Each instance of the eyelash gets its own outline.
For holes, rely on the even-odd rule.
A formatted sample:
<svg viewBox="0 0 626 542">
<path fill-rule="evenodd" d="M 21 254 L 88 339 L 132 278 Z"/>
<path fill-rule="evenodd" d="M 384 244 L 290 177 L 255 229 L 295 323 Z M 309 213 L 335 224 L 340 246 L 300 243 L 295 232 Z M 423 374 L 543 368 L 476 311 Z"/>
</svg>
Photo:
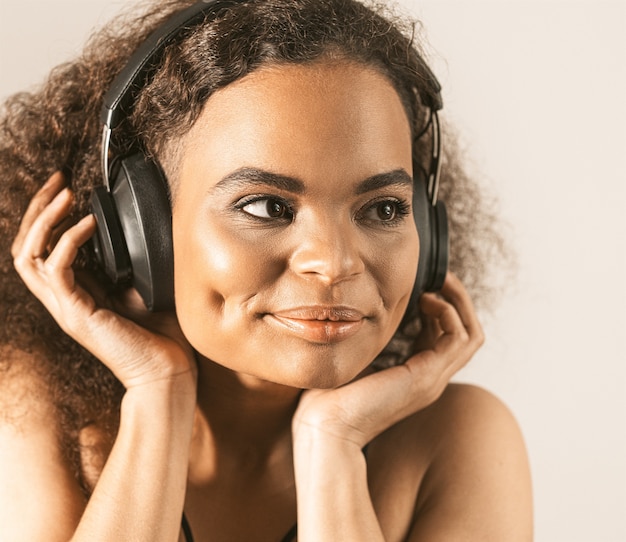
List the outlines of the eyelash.
<svg viewBox="0 0 626 542">
<path fill-rule="evenodd" d="M 394 208 L 394 215 L 390 220 L 374 219 L 372 221 L 385 227 L 394 227 L 400 225 L 410 213 L 411 209 L 410 205 L 406 200 L 393 198 L 382 198 L 370 203 L 359 211 L 356 218 L 363 220 L 368 220 L 364 215 L 368 212 L 379 209 L 384 205 L 391 204 Z"/>
<path fill-rule="evenodd" d="M 250 219 L 264 222 L 285 221 L 292 222 L 295 215 L 295 211 L 293 205 L 283 198 L 267 195 L 256 195 L 247 197 L 235 203 L 234 208 L 244 213 Z M 410 204 L 406 200 L 393 198 L 383 198 L 369 203 L 364 207 L 359 210 L 356 216 L 357 220 L 368 222 L 369 221 L 385 227 L 393 227 L 398 225 L 410 214 L 411 210 Z M 271 201 L 285 208 L 282 216 L 259 216 L 245 210 L 246 207 L 258 202 L 266 202 L 267 206 Z M 370 219 L 365 216 L 367 213 L 380 208 L 386 204 L 391 204 L 394 209 L 394 215 L 390 220 L 376 219 Z"/>
<path fill-rule="evenodd" d="M 234 204 L 235 209 L 243 212 L 248 217 L 253 220 L 267 221 L 267 222 L 279 220 L 284 221 L 288 220 L 290 222 L 293 220 L 294 212 L 293 206 L 287 201 L 279 197 L 267 195 L 248 196 Z M 289 214 L 289 217 L 280 216 L 272 217 L 271 216 L 263 217 L 253 214 L 245 210 L 246 207 L 255 203 L 263 202 L 264 201 L 277 203 L 285 207 L 285 212 Z"/>
</svg>

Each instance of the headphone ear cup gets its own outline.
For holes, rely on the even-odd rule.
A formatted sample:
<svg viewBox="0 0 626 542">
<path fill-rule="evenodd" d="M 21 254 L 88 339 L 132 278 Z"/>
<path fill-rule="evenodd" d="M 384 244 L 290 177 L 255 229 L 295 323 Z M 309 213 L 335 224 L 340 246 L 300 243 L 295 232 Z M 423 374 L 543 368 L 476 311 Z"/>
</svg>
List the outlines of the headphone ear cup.
<svg viewBox="0 0 626 542">
<path fill-rule="evenodd" d="M 419 299 L 425 291 L 434 292 L 440 290 L 443 285 L 448 268 L 449 250 L 449 237 L 447 213 L 444 202 L 438 201 L 433 207 L 426 193 L 425 183 L 416 179 L 413 200 L 413 208 L 414 218 L 419 238 L 419 257 L 415 283 L 403 322 L 403 324 L 407 323 L 418 315 Z"/>
<path fill-rule="evenodd" d="M 438 201 L 433 208 L 431 205 L 431 230 L 433 237 L 433 246 L 434 252 L 432 261 L 431 276 L 430 281 L 426 286 L 425 291 L 436 292 L 442 289 L 447 274 L 449 261 L 449 231 L 447 211 L 443 201 Z"/>
<path fill-rule="evenodd" d="M 91 209 L 96 221 L 96 231 L 92 238 L 93 250 L 98 264 L 115 285 L 127 284 L 132 274 L 130 259 L 112 194 L 103 186 L 98 186 L 92 191 L 90 199 Z"/>
<path fill-rule="evenodd" d="M 96 248 L 103 256 L 105 270 L 117 286 L 127 282 L 138 291 L 150 311 L 171 310 L 174 306 L 173 257 L 171 217 L 171 209 L 166 181 L 158 165 L 139 153 L 122 159 L 118 162 L 115 173 L 111 181 L 112 191 L 105 194 L 111 199 L 117 220 L 110 220 L 98 225 Z M 122 254 L 127 253 L 130 268 L 129 272 L 108 272 L 112 265 L 109 251 L 122 261 Z M 96 202 L 94 209 L 108 199 L 96 188 L 91 199 Z M 116 222 L 121 230 L 121 236 L 114 232 Z"/>
</svg>

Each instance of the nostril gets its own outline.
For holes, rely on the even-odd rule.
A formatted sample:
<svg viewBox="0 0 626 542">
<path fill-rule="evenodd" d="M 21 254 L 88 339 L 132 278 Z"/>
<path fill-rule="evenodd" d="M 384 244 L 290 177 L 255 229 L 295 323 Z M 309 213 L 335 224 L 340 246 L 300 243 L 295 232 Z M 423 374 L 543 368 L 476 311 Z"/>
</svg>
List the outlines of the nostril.
<svg viewBox="0 0 626 542">
<path fill-rule="evenodd" d="M 327 283 L 334 283 L 362 273 L 364 268 L 363 260 L 356 249 L 339 246 L 334 242 L 331 246 L 322 246 L 318 245 L 307 247 L 301 247 L 294 252 L 290 262 L 293 270 L 297 273 L 311 275 Z"/>
</svg>

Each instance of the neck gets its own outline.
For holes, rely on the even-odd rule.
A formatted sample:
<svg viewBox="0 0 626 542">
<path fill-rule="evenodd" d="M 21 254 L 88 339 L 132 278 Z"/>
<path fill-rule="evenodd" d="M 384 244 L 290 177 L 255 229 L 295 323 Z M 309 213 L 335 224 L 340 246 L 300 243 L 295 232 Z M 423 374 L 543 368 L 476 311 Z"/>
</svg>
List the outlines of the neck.
<svg viewBox="0 0 626 542">
<path fill-rule="evenodd" d="M 255 470 L 262 469 L 275 462 L 280 462 L 291 450 L 291 421 L 298 402 L 301 390 L 265 381 L 227 369 L 205 358 L 199 358 L 198 363 L 198 400 L 190 469 L 205 480 L 216 475 L 218 462 L 220 473 L 230 464 L 235 469 Z"/>
</svg>

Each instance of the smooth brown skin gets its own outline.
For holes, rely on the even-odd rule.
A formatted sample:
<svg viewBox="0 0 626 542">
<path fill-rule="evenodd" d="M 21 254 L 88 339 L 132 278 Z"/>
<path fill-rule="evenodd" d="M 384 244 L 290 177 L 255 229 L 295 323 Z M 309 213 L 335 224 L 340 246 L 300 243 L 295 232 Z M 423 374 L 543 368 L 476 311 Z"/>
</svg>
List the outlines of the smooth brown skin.
<svg viewBox="0 0 626 542">
<path fill-rule="evenodd" d="M 187 138 L 180 173 L 183 184 L 176 193 L 173 216 L 176 306 L 181 327 L 194 348 L 202 355 L 247 375 L 300 388 L 333 387 L 346 383 L 362 371 L 390 339 L 404 314 L 416 272 L 419 242 L 414 222 L 407 217 L 385 223 L 376 217 L 377 206 L 391 200 L 409 203 L 412 197 L 410 132 L 406 114 L 395 90 L 375 72 L 352 68 L 344 76 L 345 65 L 323 69 L 277 68 L 263 69 L 215 94 Z M 353 313 L 361 328 L 346 340 L 318 339 L 284 331 L 276 316 L 302 322 L 298 309 L 305 308 L 342 307 L 341 313 Z M 267 200 L 246 205 L 247 213 L 237 207 L 252 197 L 273 198 L 294 209 L 294 220 L 259 218 L 248 213 L 267 214 Z M 240 172 L 242 168 L 255 168 L 254 179 L 263 179 L 263 172 L 281 176 L 284 186 L 256 185 Z M 398 171 L 386 181 L 395 183 L 359 194 L 368 179 Z M 302 184 L 301 195 L 290 185 Z M 259 356 L 271 346 L 270 356 Z"/>
<path fill-rule="evenodd" d="M 183 503 L 197 540 L 279 540 L 298 517 L 299 541 L 532 540 L 530 483 L 524 446 L 515 420 L 498 400 L 478 388 L 447 384 L 483 343 L 482 331 L 466 291 L 455 276 L 449 274 L 440 295 L 424 294 L 420 304 L 431 332 L 425 348 L 398 367 L 365 376 L 363 372 L 392 335 L 407 305 L 420 247 L 411 214 L 398 213 L 398 202 L 411 201 L 411 187 L 397 171 L 412 175 L 408 122 L 393 86 L 375 70 L 355 64 L 324 62 L 312 65 L 263 68 L 210 97 L 199 121 L 186 137 L 173 208 L 177 317 L 147 314 L 132 294 L 110 311 L 100 295 L 77 284 L 71 268 L 78 247 L 92 235 L 95 221 L 89 216 L 65 232 L 53 247 L 54 229 L 71 210 L 71 195 L 58 174 L 38 193 L 25 216 L 13 250 L 17 271 L 67 332 L 109 366 L 127 387 L 118 437 L 87 508 L 60 459 L 42 470 L 54 441 L 36 410 L 17 426 L 1 426 L 0 445 L 9 460 L 0 462 L 0 484 L 11 483 L 32 501 L 49 503 L 45 518 L 0 496 L 0 535 L 17 533 L 24 540 L 176 540 Z M 292 179 L 279 185 L 238 174 L 234 183 L 232 173 L 248 167 Z M 51 516 L 63 520 L 51 539 L 48 523 Z M 276 209 L 283 217 L 268 217 L 268 198 Z M 34 452 L 26 458 L 17 454 L 24 447 Z M 386 183 L 362 185 L 375 176 Z M 192 348 L 200 354 L 197 373 Z M 367 462 L 361 450 L 368 443 Z"/>
</svg>

